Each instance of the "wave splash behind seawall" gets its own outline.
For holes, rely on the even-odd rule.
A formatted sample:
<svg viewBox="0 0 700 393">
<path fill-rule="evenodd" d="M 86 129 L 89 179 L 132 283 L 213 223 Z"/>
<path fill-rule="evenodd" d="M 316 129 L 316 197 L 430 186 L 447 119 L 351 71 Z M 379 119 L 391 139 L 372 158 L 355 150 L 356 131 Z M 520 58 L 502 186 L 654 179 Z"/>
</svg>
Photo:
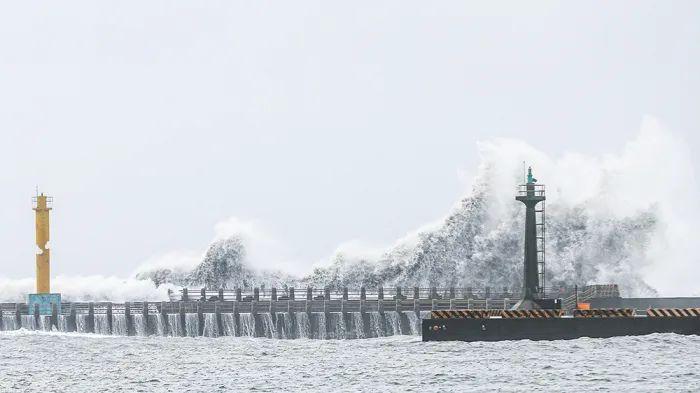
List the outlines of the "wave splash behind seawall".
<svg viewBox="0 0 700 393">
<path fill-rule="evenodd" d="M 296 276 L 282 271 L 262 270 L 254 267 L 269 264 L 256 260 L 250 233 L 233 233 L 226 237 L 218 237 L 203 254 L 201 262 L 189 266 L 179 263 L 140 267 L 134 278 L 126 280 L 104 279 L 99 293 L 95 293 L 94 285 L 74 285 L 80 279 L 66 280 L 66 300 L 127 300 L 165 300 L 167 290 L 180 286 L 219 288 L 286 287 L 349 288 L 386 286 L 505 288 L 518 294 L 521 285 L 524 214 L 521 204 L 514 200 L 516 185 L 522 181 L 523 160 L 532 166 L 536 175 L 547 187 L 547 287 L 617 283 L 623 296 L 692 295 L 700 293 L 696 280 L 684 273 L 697 262 L 692 251 L 700 216 L 693 197 L 697 193 L 690 153 L 683 143 L 652 119 L 646 119 L 638 136 L 627 144 L 619 154 L 599 157 L 573 153 L 553 157 L 521 141 L 500 139 L 479 144 L 480 163 L 467 195 L 459 200 L 446 217 L 423 229 L 410 234 L 378 253 L 341 247 L 329 258 L 306 275 Z M 16 280 L 0 286 L 0 299 L 18 302 L 30 290 L 30 280 L 19 286 Z"/>
</svg>

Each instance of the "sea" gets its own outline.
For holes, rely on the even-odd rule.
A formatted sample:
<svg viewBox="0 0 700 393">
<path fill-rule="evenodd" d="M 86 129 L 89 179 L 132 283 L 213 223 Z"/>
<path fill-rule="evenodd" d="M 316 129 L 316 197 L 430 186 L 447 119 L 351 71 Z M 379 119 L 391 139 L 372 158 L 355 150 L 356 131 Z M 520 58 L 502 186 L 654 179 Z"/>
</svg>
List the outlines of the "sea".
<svg viewBox="0 0 700 393">
<path fill-rule="evenodd" d="M 443 342 L 422 342 L 418 335 L 400 335 L 362 339 L 285 339 L 249 337 L 202 337 L 128 336 L 36 331 L 23 329 L 0 332 L 0 392 L 533 392 L 693 392 L 700 391 L 700 337 L 669 334 L 601 339 L 584 338 L 566 341 Z"/>
</svg>

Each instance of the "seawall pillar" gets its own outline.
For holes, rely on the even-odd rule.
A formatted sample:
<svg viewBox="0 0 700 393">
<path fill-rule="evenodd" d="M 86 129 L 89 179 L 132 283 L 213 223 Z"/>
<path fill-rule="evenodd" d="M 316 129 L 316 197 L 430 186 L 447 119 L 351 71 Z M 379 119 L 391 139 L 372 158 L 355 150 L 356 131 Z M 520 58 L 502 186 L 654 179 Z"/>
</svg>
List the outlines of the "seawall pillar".
<svg viewBox="0 0 700 393">
<path fill-rule="evenodd" d="M 142 311 L 143 327 L 145 335 L 147 335 L 151 334 L 154 329 L 152 330 L 153 327 L 150 326 L 149 317 L 149 303 L 145 301 L 143 302 Z"/>
<path fill-rule="evenodd" d="M 132 318 L 131 313 L 131 305 L 129 302 L 125 302 L 124 309 L 125 316 L 126 334 L 127 336 L 131 336 L 134 335 L 133 328 Z"/>
<path fill-rule="evenodd" d="M 163 335 L 173 334 L 169 323 L 169 320 L 166 307 L 167 302 L 161 302 L 160 309 L 160 314 L 161 322 L 163 326 Z"/>
<path fill-rule="evenodd" d="M 107 323 L 109 334 L 113 334 L 113 305 L 110 301 L 106 306 Z"/>
<path fill-rule="evenodd" d="M 77 324 L 76 317 L 77 319 L 76 310 L 73 302 L 70 305 L 68 320 L 67 323 L 67 330 L 70 332 L 76 332 L 77 330 Z"/>
<path fill-rule="evenodd" d="M 217 301 L 214 305 L 215 321 L 216 319 L 217 329 L 218 335 L 222 336 L 224 331 L 224 326 L 221 314 L 221 310 L 223 303 L 222 301 Z"/>
<path fill-rule="evenodd" d="M 86 323 L 87 327 L 87 332 L 90 333 L 95 333 L 94 312 L 94 303 L 90 302 L 89 304 L 88 302 L 88 314 Z"/>
<path fill-rule="evenodd" d="M 273 326 L 277 326 L 276 307 L 277 300 L 270 300 L 269 307 L 269 312 L 271 316 L 271 321 L 272 319 Z M 275 296 L 276 298 L 276 294 L 275 292 Z"/>
<path fill-rule="evenodd" d="M 15 306 L 14 318 L 15 320 L 15 326 L 19 327 L 23 326 L 20 324 L 22 323 L 21 316 L 21 310 L 22 304 L 20 303 L 16 303 Z"/>
<path fill-rule="evenodd" d="M 186 336 L 187 334 L 185 327 L 186 327 L 186 320 L 185 309 L 182 302 L 180 302 L 178 311 L 180 324 L 180 330 L 179 332 L 182 337 Z"/>
<path fill-rule="evenodd" d="M 41 327 L 41 318 L 40 313 L 39 304 L 34 304 L 33 311 L 34 322 L 34 326 L 38 329 Z"/>
<path fill-rule="evenodd" d="M 58 321 L 58 305 L 55 303 L 51 303 L 51 308 L 50 327 L 51 325 L 50 330 L 54 329 L 59 330 Z"/>
<path fill-rule="evenodd" d="M 198 302 L 196 305 L 196 310 L 198 321 L 198 334 L 199 336 L 203 336 L 204 328 L 204 322 L 205 324 L 203 312 L 202 302 Z"/>
</svg>

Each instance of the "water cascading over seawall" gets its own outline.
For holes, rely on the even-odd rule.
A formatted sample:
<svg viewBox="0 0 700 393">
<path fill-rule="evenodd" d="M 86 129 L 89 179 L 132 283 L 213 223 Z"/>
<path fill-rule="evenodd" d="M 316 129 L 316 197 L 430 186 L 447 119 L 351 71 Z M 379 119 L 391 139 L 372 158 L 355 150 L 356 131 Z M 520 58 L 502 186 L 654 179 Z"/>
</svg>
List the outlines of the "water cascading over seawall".
<svg viewBox="0 0 700 393">
<path fill-rule="evenodd" d="M 199 319 L 198 314 L 194 313 L 185 313 L 185 332 L 188 337 L 195 337 L 199 336 Z"/>
<path fill-rule="evenodd" d="M 173 337 L 177 337 L 182 336 L 183 332 L 180 315 L 178 314 L 167 314 L 168 324 L 168 329 L 169 335 Z"/>
<path fill-rule="evenodd" d="M 231 313 L 221 313 L 222 325 L 222 334 L 225 336 L 238 336 L 235 319 L 235 315 Z"/>
<path fill-rule="evenodd" d="M 107 335 L 111 334 L 108 318 L 108 315 L 104 314 L 99 315 L 94 315 L 94 330 L 95 334 Z"/>
<path fill-rule="evenodd" d="M 217 321 L 216 314 L 208 313 L 204 315 L 204 321 L 203 336 L 208 337 L 218 337 L 219 335 L 218 323 Z"/>
<path fill-rule="evenodd" d="M 130 335 L 142 336 L 209 337 L 262 337 L 276 339 L 358 339 L 406 334 L 417 335 L 420 331 L 418 327 L 420 321 L 415 313 L 410 311 L 402 312 L 389 311 L 384 313 L 375 312 L 361 313 L 357 312 L 347 313 L 313 313 L 297 312 L 292 315 L 282 312 L 276 313 L 274 317 L 269 313 L 262 313 L 255 315 L 248 313 L 240 313 L 237 320 L 235 313 L 220 313 L 220 320 L 215 313 L 202 313 L 203 325 L 200 331 L 199 313 L 184 313 L 184 327 L 182 327 L 182 314 L 148 315 L 148 324 L 142 315 L 132 315 L 130 319 L 123 314 L 112 314 L 111 325 L 107 314 L 77 314 L 72 329 L 69 315 L 62 315 L 57 318 L 57 326 L 52 326 L 50 317 L 42 316 L 37 326 L 34 315 L 22 315 L 18 327 L 15 316 L 2 315 L 2 331 L 16 330 L 21 327 L 26 330 L 38 330 L 66 332 L 91 333 L 102 335 Z"/>
<path fill-rule="evenodd" d="M 304 312 L 297 312 L 295 316 L 296 322 L 297 335 L 296 338 L 303 338 L 307 339 L 312 338 L 312 333 L 311 326 L 309 318 L 308 313 Z"/>
<path fill-rule="evenodd" d="M 127 327 L 127 322 L 126 315 L 122 314 L 113 314 L 112 319 L 112 335 L 127 335 L 128 332 Z"/>
<path fill-rule="evenodd" d="M 255 319 L 253 315 L 249 313 L 241 313 L 239 316 L 240 325 L 237 331 L 239 332 L 239 336 L 250 337 L 256 337 L 256 326 Z"/>
<path fill-rule="evenodd" d="M 14 315 L 3 315 L 2 318 L 2 326 L 4 331 L 8 331 L 17 330 L 18 328 L 16 321 L 16 319 Z"/>
<path fill-rule="evenodd" d="M 33 315 L 23 315 L 21 318 L 21 326 L 23 329 L 30 330 L 36 330 L 36 323 L 35 319 Z"/>
<path fill-rule="evenodd" d="M 307 311 L 241 312 L 237 305 L 230 309 L 231 303 L 214 305 L 207 302 L 148 304 L 134 306 L 93 304 L 80 304 L 73 307 L 67 306 L 59 315 L 32 315 L 22 314 L 17 311 L 27 309 L 16 305 L 1 307 L 0 330 L 7 331 L 18 329 L 86 333 L 101 335 L 196 337 L 254 337 L 274 339 L 308 339 L 327 340 L 360 339 L 398 335 L 420 335 L 420 317 L 428 317 L 429 311 L 390 310 L 378 311 L 334 311 L 342 308 L 325 307 L 322 300 Z M 314 311 L 328 309 L 333 311 Z M 264 305 L 272 311 L 272 307 Z"/>
<path fill-rule="evenodd" d="M 419 335 L 419 317 L 426 317 L 430 309 L 449 309 L 462 307 L 466 304 L 486 305 L 484 300 L 463 299 L 458 291 L 445 291 L 454 295 L 447 299 L 432 299 L 419 297 L 417 288 L 415 299 L 346 299 L 339 299 L 232 301 L 179 301 L 152 303 L 64 303 L 61 309 L 53 309 L 51 315 L 30 314 L 27 305 L 20 303 L 0 303 L 0 330 L 35 330 L 86 333 L 100 335 L 135 336 L 208 337 L 250 337 L 276 339 L 305 339 L 328 340 L 359 339 L 400 335 Z M 490 303 L 505 307 L 511 303 L 504 300 Z M 399 290 L 391 295 L 402 296 Z"/>
<path fill-rule="evenodd" d="M 256 325 L 261 327 L 261 331 L 257 332 L 258 336 L 270 338 L 276 338 L 276 329 L 275 324 L 270 313 L 262 313 L 257 315 L 261 323 Z"/>
</svg>

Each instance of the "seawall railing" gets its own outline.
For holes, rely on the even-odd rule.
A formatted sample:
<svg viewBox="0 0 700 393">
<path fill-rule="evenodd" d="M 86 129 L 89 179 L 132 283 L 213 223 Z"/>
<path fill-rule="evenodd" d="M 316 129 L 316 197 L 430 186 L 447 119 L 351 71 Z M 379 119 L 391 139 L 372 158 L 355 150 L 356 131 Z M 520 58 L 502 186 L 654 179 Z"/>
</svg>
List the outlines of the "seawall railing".
<svg viewBox="0 0 700 393">
<path fill-rule="evenodd" d="M 324 288 L 271 288 L 258 287 L 254 288 L 219 289 L 201 288 L 185 288 L 169 292 L 170 301 L 224 301 L 277 300 L 335 300 L 339 299 L 348 300 L 372 300 L 399 299 L 403 300 L 432 299 L 499 299 L 519 297 L 521 292 L 502 287 L 499 291 L 489 287 L 476 289 L 471 287 L 433 287 L 429 288 L 419 287 L 392 287 L 366 288 L 362 287 L 351 289 L 346 287 L 338 289 Z M 565 297 L 573 292 L 574 287 L 550 287 L 544 292 L 550 297 Z"/>
</svg>

